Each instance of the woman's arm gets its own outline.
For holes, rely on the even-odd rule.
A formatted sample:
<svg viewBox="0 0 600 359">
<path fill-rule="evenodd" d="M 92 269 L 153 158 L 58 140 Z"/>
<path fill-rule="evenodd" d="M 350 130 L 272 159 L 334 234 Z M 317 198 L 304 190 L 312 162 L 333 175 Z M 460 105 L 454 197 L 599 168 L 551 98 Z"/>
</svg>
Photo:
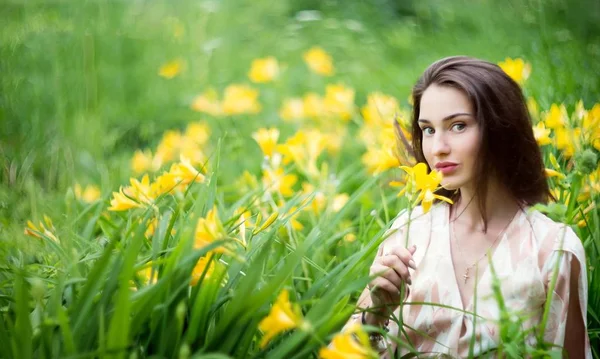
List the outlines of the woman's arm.
<svg viewBox="0 0 600 359">
<path fill-rule="evenodd" d="M 568 354 L 568 358 L 585 358 L 585 351 L 587 331 L 581 313 L 578 283 L 581 268 L 579 262 L 575 257 L 571 262 L 570 289 L 570 294 L 565 335 L 564 348 Z"/>
</svg>

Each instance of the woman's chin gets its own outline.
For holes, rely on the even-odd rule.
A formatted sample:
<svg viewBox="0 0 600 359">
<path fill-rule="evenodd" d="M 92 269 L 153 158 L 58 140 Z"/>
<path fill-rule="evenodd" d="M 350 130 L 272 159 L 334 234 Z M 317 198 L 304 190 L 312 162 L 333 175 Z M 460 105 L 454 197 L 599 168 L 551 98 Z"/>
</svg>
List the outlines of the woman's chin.
<svg viewBox="0 0 600 359">
<path fill-rule="evenodd" d="M 447 183 L 442 182 L 441 185 L 441 187 L 447 190 L 451 190 L 449 191 L 456 190 L 458 187 L 452 182 L 445 182 Z"/>
</svg>

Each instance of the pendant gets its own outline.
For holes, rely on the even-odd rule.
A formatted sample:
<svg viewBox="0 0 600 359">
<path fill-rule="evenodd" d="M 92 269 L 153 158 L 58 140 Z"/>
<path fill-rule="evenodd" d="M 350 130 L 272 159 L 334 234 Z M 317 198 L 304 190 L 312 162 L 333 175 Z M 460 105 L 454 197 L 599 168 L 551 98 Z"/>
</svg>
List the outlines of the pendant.
<svg viewBox="0 0 600 359">
<path fill-rule="evenodd" d="M 468 273 L 470 268 L 468 268 L 465 270 L 465 274 L 463 275 L 464 281 L 465 285 L 469 277 Z"/>
</svg>

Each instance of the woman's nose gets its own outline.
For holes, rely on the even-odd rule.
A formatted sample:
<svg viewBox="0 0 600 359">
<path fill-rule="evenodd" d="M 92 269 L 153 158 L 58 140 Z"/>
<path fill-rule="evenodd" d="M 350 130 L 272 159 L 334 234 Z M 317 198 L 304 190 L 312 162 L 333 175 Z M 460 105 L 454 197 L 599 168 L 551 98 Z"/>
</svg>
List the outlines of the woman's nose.
<svg viewBox="0 0 600 359">
<path fill-rule="evenodd" d="M 447 142 L 446 137 L 442 134 L 436 134 L 436 136 L 434 136 L 434 142 L 432 147 L 433 155 L 437 156 L 444 155 L 448 154 L 450 151 L 450 147 Z"/>
</svg>

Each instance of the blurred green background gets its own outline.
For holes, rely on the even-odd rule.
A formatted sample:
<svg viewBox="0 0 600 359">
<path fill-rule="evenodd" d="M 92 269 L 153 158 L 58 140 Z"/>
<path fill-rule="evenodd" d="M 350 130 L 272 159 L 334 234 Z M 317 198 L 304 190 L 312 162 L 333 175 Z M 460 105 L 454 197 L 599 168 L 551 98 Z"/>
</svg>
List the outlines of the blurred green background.
<svg viewBox="0 0 600 359">
<path fill-rule="evenodd" d="M 277 86 L 261 90 L 261 123 L 243 117 L 212 122 L 215 137 L 228 136 L 222 145 L 242 156 L 246 154 L 234 139 L 241 134 L 247 136 L 258 127 L 278 123 L 279 99 L 322 88 L 326 80 L 307 74 L 301 53 L 318 44 L 333 56 L 337 74 L 326 81 L 346 83 L 357 91 L 356 104 L 364 103 L 367 93 L 378 90 L 395 96 L 405 103 L 416 77 L 433 61 L 444 56 L 463 54 L 498 62 L 507 57 L 521 57 L 532 64 L 533 71 L 524 91 L 538 101 L 541 109 L 547 109 L 553 101 L 571 105 L 582 98 L 587 108 L 600 99 L 600 2 L 592 0 L 444 1 L 439 0 L 305 1 L 244 0 L 198 1 L 3 0 L 0 6 L 0 200 L 0 236 L 22 231 L 24 220 L 46 213 L 61 213 L 65 191 L 76 182 L 98 184 L 105 191 L 114 190 L 131 176 L 130 159 L 135 149 L 155 146 L 163 132 L 209 116 L 189 110 L 193 97 L 211 87 L 219 91 L 232 82 L 248 82 L 246 74 L 253 59 L 272 55 L 288 67 Z M 180 75 L 169 81 L 157 75 L 160 66 L 177 58 L 185 61 L 185 67 Z"/>
</svg>

